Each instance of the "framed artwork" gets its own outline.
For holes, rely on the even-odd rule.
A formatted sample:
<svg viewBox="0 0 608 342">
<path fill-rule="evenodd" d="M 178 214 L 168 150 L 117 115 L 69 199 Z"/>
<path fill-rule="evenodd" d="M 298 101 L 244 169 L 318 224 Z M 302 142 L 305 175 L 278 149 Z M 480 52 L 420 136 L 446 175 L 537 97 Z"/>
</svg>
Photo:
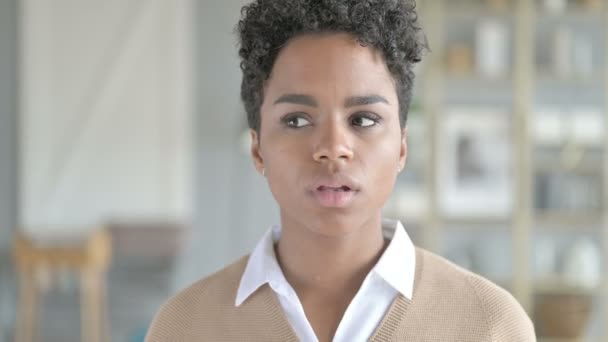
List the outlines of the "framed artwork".
<svg viewBox="0 0 608 342">
<path fill-rule="evenodd" d="M 512 175 L 511 126 L 509 113 L 505 108 L 455 107 L 450 109 L 439 119 L 438 164 L 438 201 L 441 212 L 445 217 L 462 218 L 481 217 L 504 218 L 510 215 L 512 208 Z"/>
</svg>

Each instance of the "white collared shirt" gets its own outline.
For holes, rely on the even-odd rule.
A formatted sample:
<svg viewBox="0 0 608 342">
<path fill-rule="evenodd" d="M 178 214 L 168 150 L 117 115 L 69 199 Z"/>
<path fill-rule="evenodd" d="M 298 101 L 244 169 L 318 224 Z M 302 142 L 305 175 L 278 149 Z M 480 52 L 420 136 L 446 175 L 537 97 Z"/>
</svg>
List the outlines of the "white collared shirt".
<svg viewBox="0 0 608 342">
<path fill-rule="evenodd" d="M 354 341 L 364 341 L 370 338 L 392 303 L 396 295 L 400 293 L 410 300 L 412 296 L 415 272 L 415 248 L 405 229 L 399 221 L 384 219 L 382 225 L 384 236 L 391 241 L 378 262 L 366 277 L 357 293 L 352 300 L 344 314 L 334 336 L 333 342 Z M 302 341 L 318 341 L 316 336 L 304 313 L 303 307 L 294 290 L 286 280 L 276 258 L 274 250 L 274 245 L 279 239 L 281 232 L 280 226 L 274 226 L 269 229 L 251 254 L 241 280 L 237 293 L 235 305 L 239 306 L 262 285 L 268 283 L 277 296 L 286 316 L 298 338 Z"/>
</svg>

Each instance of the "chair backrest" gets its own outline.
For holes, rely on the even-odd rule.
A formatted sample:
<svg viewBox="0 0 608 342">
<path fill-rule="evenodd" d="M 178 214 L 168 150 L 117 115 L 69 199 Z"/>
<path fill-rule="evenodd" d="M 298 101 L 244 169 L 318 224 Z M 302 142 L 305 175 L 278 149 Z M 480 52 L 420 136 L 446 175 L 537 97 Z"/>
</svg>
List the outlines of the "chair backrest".
<svg viewBox="0 0 608 342">
<path fill-rule="evenodd" d="M 31 236 L 19 231 L 15 234 L 14 243 L 13 254 L 15 265 L 18 270 L 25 270 L 41 266 L 48 268 L 64 267 L 82 269 L 91 269 L 103 271 L 109 267 L 111 260 L 111 239 L 109 233 L 104 229 L 100 229 L 87 236 L 69 236 L 61 237 L 55 236 L 51 239 L 46 238 L 39 236 Z"/>
</svg>

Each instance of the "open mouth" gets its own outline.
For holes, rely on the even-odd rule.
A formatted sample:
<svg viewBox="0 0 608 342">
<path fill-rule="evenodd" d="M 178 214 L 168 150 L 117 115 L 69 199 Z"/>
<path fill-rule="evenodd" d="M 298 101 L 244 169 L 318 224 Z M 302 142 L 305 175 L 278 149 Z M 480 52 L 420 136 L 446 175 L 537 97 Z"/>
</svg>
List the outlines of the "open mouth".
<svg viewBox="0 0 608 342">
<path fill-rule="evenodd" d="M 351 188 L 347 186 L 334 187 L 324 186 L 322 185 L 317 188 L 318 191 L 329 191 L 342 192 L 351 191 Z"/>
<path fill-rule="evenodd" d="M 345 185 L 339 186 L 319 185 L 314 192 L 315 197 L 317 201 L 322 207 L 331 208 L 344 208 L 350 205 L 350 204 L 354 199 L 358 191 L 356 191 L 350 187 Z"/>
</svg>

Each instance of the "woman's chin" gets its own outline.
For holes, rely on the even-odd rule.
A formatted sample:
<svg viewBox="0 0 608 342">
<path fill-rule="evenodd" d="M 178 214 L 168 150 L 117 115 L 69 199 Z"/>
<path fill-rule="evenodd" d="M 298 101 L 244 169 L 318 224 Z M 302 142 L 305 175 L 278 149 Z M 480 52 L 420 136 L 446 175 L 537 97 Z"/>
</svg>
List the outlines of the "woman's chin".
<svg viewBox="0 0 608 342">
<path fill-rule="evenodd" d="M 313 220 L 314 224 L 308 225 L 308 229 L 312 232 L 320 236 L 324 236 L 330 238 L 346 236 L 356 232 L 364 225 L 364 221 L 351 215 L 347 216 L 341 215 L 325 215 L 324 217 Z"/>
</svg>

